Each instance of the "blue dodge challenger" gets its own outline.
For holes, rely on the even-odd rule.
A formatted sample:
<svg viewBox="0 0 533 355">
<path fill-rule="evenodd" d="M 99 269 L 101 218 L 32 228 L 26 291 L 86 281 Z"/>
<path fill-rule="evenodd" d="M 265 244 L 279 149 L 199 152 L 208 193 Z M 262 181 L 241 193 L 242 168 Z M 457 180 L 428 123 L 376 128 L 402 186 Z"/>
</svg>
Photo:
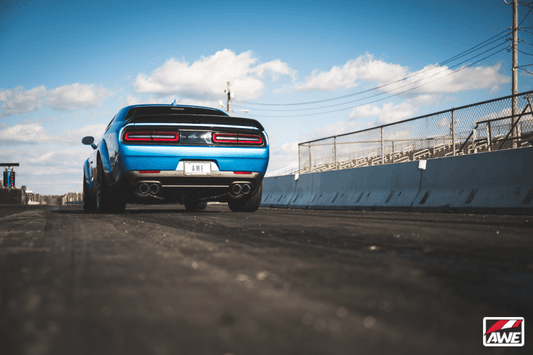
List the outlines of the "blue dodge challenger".
<svg viewBox="0 0 533 355">
<path fill-rule="evenodd" d="M 108 125 L 100 142 L 96 145 L 93 137 L 83 137 L 82 144 L 91 145 L 94 150 L 84 165 L 83 192 L 84 210 L 114 213 L 124 212 L 126 203 L 158 204 L 163 203 L 182 203 L 188 211 L 205 209 L 208 201 L 227 202 L 230 209 L 235 212 L 252 212 L 258 210 L 262 195 L 262 181 L 269 162 L 269 147 L 267 133 L 258 121 L 251 119 L 232 117 L 220 110 L 206 107 L 179 105 L 175 103 L 168 105 L 136 105 L 123 108 Z"/>
</svg>

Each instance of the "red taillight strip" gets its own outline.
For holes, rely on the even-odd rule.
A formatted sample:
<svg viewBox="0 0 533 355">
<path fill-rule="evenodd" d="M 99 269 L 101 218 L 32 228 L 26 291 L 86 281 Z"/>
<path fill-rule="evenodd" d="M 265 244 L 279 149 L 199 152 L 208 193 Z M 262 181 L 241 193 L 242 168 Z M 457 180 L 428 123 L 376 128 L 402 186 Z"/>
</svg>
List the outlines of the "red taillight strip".
<svg viewBox="0 0 533 355">
<path fill-rule="evenodd" d="M 179 140 L 179 133 L 177 132 L 154 132 L 153 131 L 152 136 L 153 141 L 159 141 L 174 142 L 178 142 Z"/>
<path fill-rule="evenodd" d="M 128 141 L 151 141 L 151 132 L 127 132 L 124 137 L 125 140 Z"/>
<path fill-rule="evenodd" d="M 237 171 L 235 171 L 234 174 L 244 174 L 249 175 L 247 174 L 252 174 L 252 172 Z"/>
<path fill-rule="evenodd" d="M 172 142 L 174 143 L 179 142 L 179 132 L 139 132 L 133 131 L 131 132 L 126 132 L 124 135 L 124 140 L 128 142 L 148 142 L 152 141 L 157 142 Z"/>
<path fill-rule="evenodd" d="M 213 133 L 213 142 L 218 143 L 231 143 L 252 144 L 259 145 L 263 143 L 261 135 L 238 134 L 226 133 Z"/>
<path fill-rule="evenodd" d="M 262 140 L 260 136 L 256 135 L 247 135 L 239 134 L 238 138 L 238 142 L 240 143 L 253 144 L 262 144 Z"/>
<path fill-rule="evenodd" d="M 213 141 L 217 143 L 237 143 L 238 141 L 238 135 L 236 134 L 216 133 L 214 133 L 213 136 Z"/>
<path fill-rule="evenodd" d="M 139 171 L 139 173 L 148 174 L 157 174 L 161 172 L 158 170 L 141 170 L 143 171 Z"/>
</svg>

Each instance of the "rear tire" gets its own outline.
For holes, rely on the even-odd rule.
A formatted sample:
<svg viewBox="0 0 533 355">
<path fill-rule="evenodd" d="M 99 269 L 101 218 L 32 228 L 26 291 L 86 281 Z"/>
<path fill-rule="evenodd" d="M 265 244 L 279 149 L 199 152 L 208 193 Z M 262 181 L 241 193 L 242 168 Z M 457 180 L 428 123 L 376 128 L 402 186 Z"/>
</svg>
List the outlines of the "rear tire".
<svg viewBox="0 0 533 355">
<path fill-rule="evenodd" d="M 205 210 L 207 205 L 207 201 L 200 202 L 195 200 L 185 200 L 184 203 L 185 209 L 188 211 L 193 212 L 191 211 Z"/>
<path fill-rule="evenodd" d="M 107 183 L 102 166 L 100 163 L 98 167 L 97 184 L 96 209 L 100 213 L 124 213 L 126 205 L 125 201 L 122 197 L 117 195 L 112 192 Z"/>
<path fill-rule="evenodd" d="M 248 198 L 244 197 L 240 199 L 236 200 L 229 201 L 228 204 L 229 207 L 232 212 L 253 212 L 257 211 L 260 205 L 262 197 L 262 181 L 261 184 L 254 194 Z"/>
<path fill-rule="evenodd" d="M 96 197 L 91 195 L 87 185 L 87 180 L 84 174 L 83 189 L 83 207 L 84 211 L 89 212 L 95 212 L 96 210 Z"/>
</svg>

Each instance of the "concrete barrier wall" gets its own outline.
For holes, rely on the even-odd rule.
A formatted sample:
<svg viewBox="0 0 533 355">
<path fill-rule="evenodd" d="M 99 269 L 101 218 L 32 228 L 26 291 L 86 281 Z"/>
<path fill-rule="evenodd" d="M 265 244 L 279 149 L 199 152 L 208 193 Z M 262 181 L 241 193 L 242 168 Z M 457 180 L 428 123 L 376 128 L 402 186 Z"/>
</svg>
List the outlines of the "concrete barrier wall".
<svg viewBox="0 0 533 355">
<path fill-rule="evenodd" d="M 481 212 L 514 213 L 533 213 L 533 148 L 518 149 L 428 160 L 425 170 L 419 169 L 419 162 L 411 162 L 358 168 L 300 175 L 297 181 L 294 175 L 268 178 L 264 179 L 262 206 L 321 209 L 350 209 L 383 210 Z"/>
</svg>

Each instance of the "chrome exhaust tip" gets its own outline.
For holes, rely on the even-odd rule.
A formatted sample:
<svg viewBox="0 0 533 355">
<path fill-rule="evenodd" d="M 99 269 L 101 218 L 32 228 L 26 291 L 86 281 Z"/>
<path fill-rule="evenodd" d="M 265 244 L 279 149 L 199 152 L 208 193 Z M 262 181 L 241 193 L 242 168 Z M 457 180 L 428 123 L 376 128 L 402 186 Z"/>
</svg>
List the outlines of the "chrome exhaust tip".
<svg viewBox="0 0 533 355">
<path fill-rule="evenodd" d="M 233 193 L 233 194 L 238 195 L 241 193 L 242 189 L 241 185 L 239 184 L 234 184 L 231 189 Z"/>
<path fill-rule="evenodd" d="M 157 184 L 151 184 L 149 188 L 151 194 L 156 195 L 160 190 L 160 186 Z"/>
<path fill-rule="evenodd" d="M 150 191 L 150 186 L 148 184 L 144 183 L 143 183 L 139 185 L 139 192 L 143 195 L 145 195 L 149 193 Z"/>
<path fill-rule="evenodd" d="M 250 193 L 251 189 L 251 186 L 248 184 L 244 184 L 242 187 L 242 193 L 246 195 Z"/>
</svg>

